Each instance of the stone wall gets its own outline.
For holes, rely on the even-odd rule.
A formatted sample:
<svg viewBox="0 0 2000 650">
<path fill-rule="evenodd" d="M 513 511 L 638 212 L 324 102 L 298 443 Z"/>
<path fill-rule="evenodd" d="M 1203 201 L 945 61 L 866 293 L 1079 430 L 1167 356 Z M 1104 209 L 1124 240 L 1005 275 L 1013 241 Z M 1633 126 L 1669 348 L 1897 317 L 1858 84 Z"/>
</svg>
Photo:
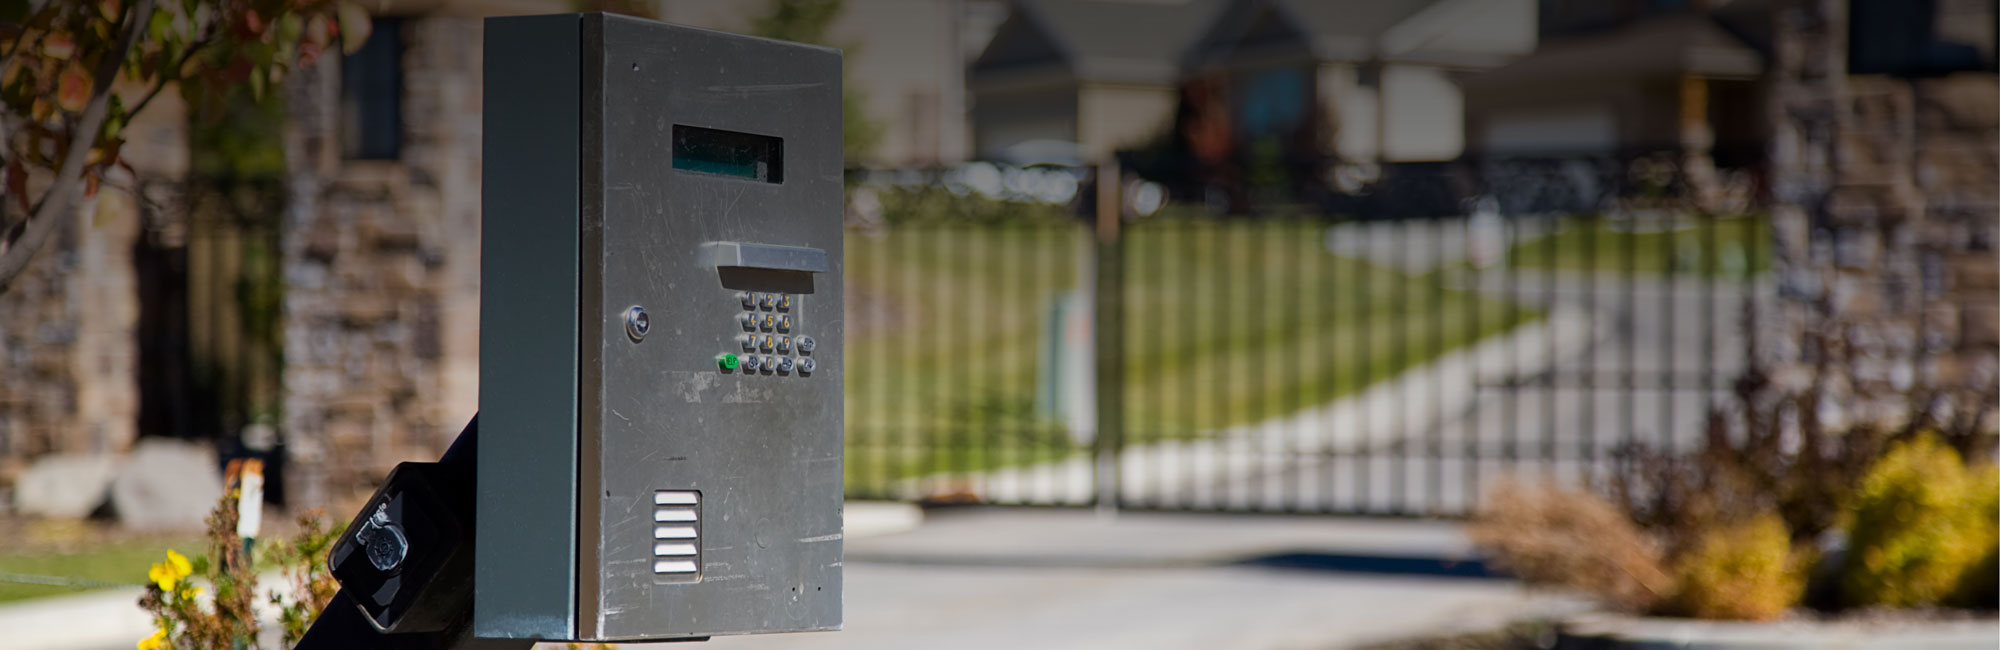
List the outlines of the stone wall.
<svg viewBox="0 0 2000 650">
<path fill-rule="evenodd" d="M 1917 79 L 1847 74 L 1843 0 L 1794 0 L 1777 4 L 1779 32 L 1770 75 L 1773 215 L 1782 322 L 1768 333 L 1762 353 L 1782 391 L 1811 393 L 1801 421 L 1833 432 L 1852 426 L 1904 427 L 1915 417 L 1931 419 L 1925 424 L 1964 433 L 1995 431 L 1994 405 L 2000 387 L 2000 271 L 1995 239 L 2000 237 L 2000 77 L 1986 71 Z"/>
<path fill-rule="evenodd" d="M 397 161 L 342 161 L 339 144 L 339 61 L 333 57 L 295 79 L 291 89 L 292 125 L 287 134 L 288 164 L 292 174 L 284 247 L 286 292 L 283 328 L 286 351 L 283 429 L 290 459 L 286 479 L 293 506 L 337 505 L 367 494 L 398 461 L 435 459 L 476 409 L 477 315 L 481 30 L 476 18 L 427 17 L 404 20 L 403 148 Z"/>
</svg>

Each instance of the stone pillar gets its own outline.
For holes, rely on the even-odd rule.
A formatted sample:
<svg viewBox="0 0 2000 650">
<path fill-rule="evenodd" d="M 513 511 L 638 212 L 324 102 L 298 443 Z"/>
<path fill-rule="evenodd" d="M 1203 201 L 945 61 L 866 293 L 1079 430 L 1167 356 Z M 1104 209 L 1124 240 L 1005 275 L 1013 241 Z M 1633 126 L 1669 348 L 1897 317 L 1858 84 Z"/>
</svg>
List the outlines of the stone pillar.
<svg viewBox="0 0 2000 650">
<path fill-rule="evenodd" d="M 1803 397 L 1799 424 L 1832 434 L 1860 425 L 1897 430 L 1912 425 L 1936 427 L 1967 440 L 1993 432 L 2000 344 L 2000 260 L 1994 252 L 2000 213 L 2000 81 L 1992 72 L 1971 72 L 1921 79 L 1849 74 L 1846 65 L 1847 6 L 1845 0 L 1789 0 L 1775 4 L 1777 32 L 1767 81 L 1773 138 L 1769 149 L 1779 307 L 1778 325 L 1764 341 L 1760 361 L 1768 366 L 1780 392 Z"/>
</svg>

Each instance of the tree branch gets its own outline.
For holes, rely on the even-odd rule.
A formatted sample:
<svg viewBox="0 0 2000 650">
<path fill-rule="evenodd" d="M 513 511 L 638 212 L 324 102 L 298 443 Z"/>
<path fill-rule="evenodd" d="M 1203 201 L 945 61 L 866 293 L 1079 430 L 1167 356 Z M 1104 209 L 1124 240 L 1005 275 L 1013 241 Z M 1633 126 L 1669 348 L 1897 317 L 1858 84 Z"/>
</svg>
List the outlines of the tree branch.
<svg viewBox="0 0 2000 650">
<path fill-rule="evenodd" d="M 107 116 L 109 93 L 128 54 L 137 41 L 154 9 L 155 0 L 141 0 L 127 12 L 124 22 L 124 32 L 116 48 L 106 53 L 95 71 L 93 94 L 74 130 L 65 156 L 49 189 L 34 207 L 20 236 L 0 252 L 0 293 L 4 293 L 55 231 L 74 205 L 85 163 Z"/>
<path fill-rule="evenodd" d="M 191 60 L 204 48 L 215 42 L 211 36 L 197 41 L 181 54 L 178 60 L 162 63 L 162 70 L 171 70 L 175 71 L 172 75 L 161 73 L 158 80 L 141 101 L 127 109 L 127 115 L 138 115 L 166 86 L 176 83 L 175 78 L 185 63 Z"/>
</svg>

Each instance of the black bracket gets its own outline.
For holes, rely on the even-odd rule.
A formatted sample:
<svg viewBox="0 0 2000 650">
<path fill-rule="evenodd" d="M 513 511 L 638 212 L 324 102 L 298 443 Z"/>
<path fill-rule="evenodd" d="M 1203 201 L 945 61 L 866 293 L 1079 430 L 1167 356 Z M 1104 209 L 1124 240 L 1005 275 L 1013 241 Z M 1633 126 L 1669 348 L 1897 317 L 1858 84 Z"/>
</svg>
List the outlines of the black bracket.
<svg viewBox="0 0 2000 650">
<path fill-rule="evenodd" d="M 295 648 L 299 650 L 374 648 L 389 650 L 528 650 L 535 641 L 514 639 L 483 639 L 472 637 L 472 561 L 475 543 L 477 419 L 476 415 L 436 463 L 401 463 L 363 507 L 329 553 L 328 565 L 342 587 Z"/>
</svg>

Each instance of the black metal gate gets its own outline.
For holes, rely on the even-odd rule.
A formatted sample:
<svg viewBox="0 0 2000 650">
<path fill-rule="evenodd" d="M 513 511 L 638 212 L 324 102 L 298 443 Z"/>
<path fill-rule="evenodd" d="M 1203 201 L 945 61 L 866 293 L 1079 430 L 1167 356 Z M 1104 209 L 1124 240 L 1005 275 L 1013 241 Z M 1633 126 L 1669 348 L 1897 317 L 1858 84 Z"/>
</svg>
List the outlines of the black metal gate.
<svg viewBox="0 0 2000 650">
<path fill-rule="evenodd" d="M 1586 213 L 1507 196 L 1468 202 L 1462 216 L 1368 220 L 1304 209 L 1246 218 L 1172 207 L 1136 219 L 1118 204 L 1130 191 L 1101 196 L 1097 211 L 1128 219 L 1082 223 L 1065 208 L 1022 200 L 972 201 L 964 189 L 942 184 L 881 187 L 882 216 L 856 225 L 849 237 L 848 485 L 851 497 L 1187 510 L 1459 515 L 1476 505 L 1481 488 L 1503 475 L 1584 483 L 1607 472 L 1620 449 L 1675 449 L 1694 444 L 1749 358 L 1756 309 L 1768 305 L 1766 221 L 1755 213 L 1696 211 L 1666 203 L 1585 201 L 1608 209 Z"/>
<path fill-rule="evenodd" d="M 139 426 L 143 435 L 214 441 L 227 456 L 256 456 L 266 459 L 268 476 L 279 477 L 285 456 L 277 429 L 281 404 L 283 351 L 279 321 L 282 301 L 281 230 L 285 187 L 278 181 L 236 181 L 211 179 L 147 185 L 146 228 L 134 245 L 133 260 L 139 287 Z M 283 481 L 273 480 L 265 495 L 275 502 L 283 498 Z"/>
</svg>

